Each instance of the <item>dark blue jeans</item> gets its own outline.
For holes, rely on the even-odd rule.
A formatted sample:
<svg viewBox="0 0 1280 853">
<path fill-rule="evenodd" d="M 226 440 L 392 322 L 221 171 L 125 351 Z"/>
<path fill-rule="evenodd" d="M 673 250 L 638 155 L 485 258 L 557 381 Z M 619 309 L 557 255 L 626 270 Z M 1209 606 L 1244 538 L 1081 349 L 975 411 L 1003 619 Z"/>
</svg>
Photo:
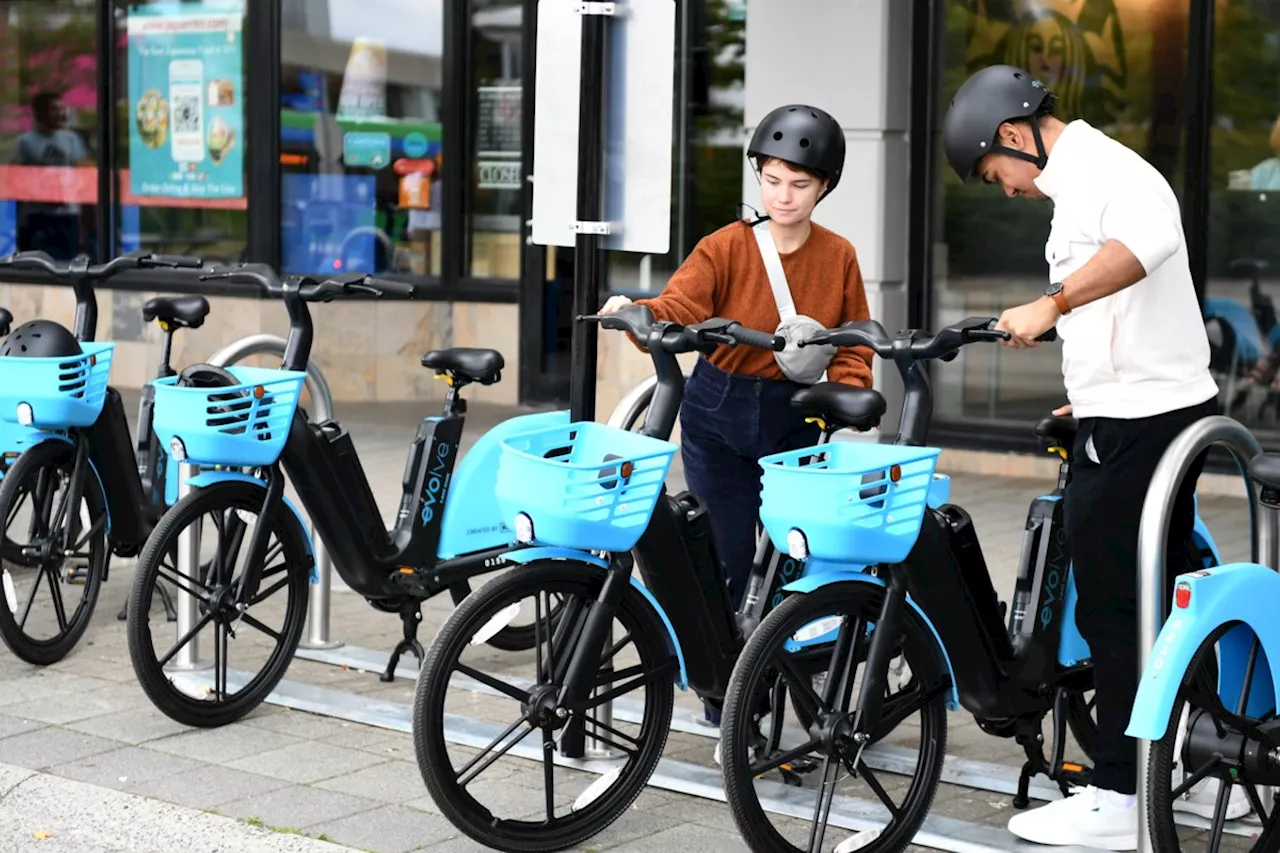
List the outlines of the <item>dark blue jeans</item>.
<svg viewBox="0 0 1280 853">
<path fill-rule="evenodd" d="M 682 457 L 688 489 L 705 503 L 709 512 L 717 554 L 724 569 L 735 609 L 741 604 L 755 554 L 762 472 L 757 459 L 770 454 L 817 444 L 821 431 L 814 425 L 804 423 L 804 415 L 790 405 L 790 397 L 804 386 L 790 381 L 764 379 L 722 372 L 700 357 L 687 383 L 680 415 Z"/>
</svg>

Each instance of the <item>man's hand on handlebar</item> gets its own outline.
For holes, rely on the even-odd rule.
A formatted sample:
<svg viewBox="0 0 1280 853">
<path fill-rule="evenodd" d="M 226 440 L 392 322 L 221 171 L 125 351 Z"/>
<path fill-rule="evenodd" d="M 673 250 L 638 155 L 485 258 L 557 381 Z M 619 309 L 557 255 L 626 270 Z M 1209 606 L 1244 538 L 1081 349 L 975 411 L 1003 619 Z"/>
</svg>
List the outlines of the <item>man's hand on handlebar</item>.
<svg viewBox="0 0 1280 853">
<path fill-rule="evenodd" d="M 1003 312 L 996 326 L 998 330 L 1009 332 L 1010 336 L 1004 345 L 1017 349 L 1032 348 L 1039 345 L 1037 339 L 1050 329 L 1054 327 L 1060 315 L 1057 306 L 1050 297 L 1045 296 L 1026 304 L 1009 309 Z"/>
</svg>

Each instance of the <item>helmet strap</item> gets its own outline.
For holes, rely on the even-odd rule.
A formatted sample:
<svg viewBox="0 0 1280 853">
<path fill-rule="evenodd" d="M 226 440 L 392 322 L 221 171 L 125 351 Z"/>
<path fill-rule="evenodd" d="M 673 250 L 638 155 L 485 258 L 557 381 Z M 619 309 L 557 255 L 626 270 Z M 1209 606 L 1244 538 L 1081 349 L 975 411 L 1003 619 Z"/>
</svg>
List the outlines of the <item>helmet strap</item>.
<svg viewBox="0 0 1280 853">
<path fill-rule="evenodd" d="M 1048 156 L 1044 144 L 1038 120 L 1033 117 L 1030 123 L 1038 154 L 1034 155 L 1002 145 L 995 146 L 995 150 L 1010 156 L 1035 164 L 1039 170 L 1043 170 L 1047 164 Z"/>
</svg>

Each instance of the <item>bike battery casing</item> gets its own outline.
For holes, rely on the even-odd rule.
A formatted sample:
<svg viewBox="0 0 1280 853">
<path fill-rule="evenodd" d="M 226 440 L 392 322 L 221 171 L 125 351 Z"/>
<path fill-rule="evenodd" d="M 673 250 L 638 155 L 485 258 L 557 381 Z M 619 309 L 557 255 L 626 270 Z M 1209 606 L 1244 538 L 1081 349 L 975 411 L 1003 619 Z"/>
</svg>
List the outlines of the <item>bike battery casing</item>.
<svg viewBox="0 0 1280 853">
<path fill-rule="evenodd" d="M 650 523 L 633 550 L 643 582 L 665 610 L 685 653 L 688 683 L 701 698 L 716 701 L 723 699 L 740 645 L 732 620 L 733 611 L 725 577 L 716 552 L 709 515 L 705 503 L 686 490 L 673 497 L 664 492 L 657 503 Z"/>
</svg>

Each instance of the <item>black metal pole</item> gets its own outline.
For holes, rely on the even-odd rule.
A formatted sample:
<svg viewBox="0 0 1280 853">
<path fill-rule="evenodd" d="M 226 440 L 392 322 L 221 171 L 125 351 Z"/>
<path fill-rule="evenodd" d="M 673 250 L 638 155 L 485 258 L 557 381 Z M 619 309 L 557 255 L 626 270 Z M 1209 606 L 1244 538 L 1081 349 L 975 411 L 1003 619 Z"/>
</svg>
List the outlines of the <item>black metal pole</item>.
<svg viewBox="0 0 1280 853">
<path fill-rule="evenodd" d="M 99 264 L 115 256 L 116 249 L 116 219 L 115 212 L 116 194 L 113 189 L 117 172 L 115 136 L 115 77 L 116 73 L 115 38 L 115 20 L 113 3 L 99 4 L 97 11 L 97 47 L 100 73 L 97 95 L 98 125 L 98 197 L 95 212 L 96 245 L 90 254 Z"/>
<path fill-rule="evenodd" d="M 606 15 L 585 13 L 582 17 L 581 87 L 580 92 L 577 217 L 580 227 L 575 240 L 573 312 L 575 317 L 594 313 L 598 308 L 604 261 L 602 237 L 591 227 L 603 221 L 604 134 L 605 58 L 608 19 Z M 598 337 L 597 325 L 575 321 L 572 328 L 571 349 L 570 407 L 572 421 L 595 420 Z M 581 759 L 585 750 L 585 734 L 582 716 L 577 716 L 567 725 L 560 741 L 561 755 Z"/>
<path fill-rule="evenodd" d="M 1213 61 L 1215 10 L 1212 0 L 1192 0 L 1188 52 L 1187 95 L 1190 111 L 1187 129 L 1183 198 L 1183 215 L 1191 273 L 1199 299 L 1203 302 L 1208 276 L 1208 235 L 1210 211 L 1210 172 L 1213 105 Z"/>
<path fill-rule="evenodd" d="M 574 316 L 592 314 L 599 308 L 599 290 L 603 269 L 602 235 L 591 233 L 591 224 L 600 223 L 603 217 L 605 53 L 608 21 L 606 14 L 582 14 L 581 89 L 580 93 L 577 220 L 586 226 L 576 235 L 574 267 Z M 596 368 L 598 337 L 596 324 L 574 322 L 572 330 L 570 400 L 572 421 L 591 420 L 595 418 Z"/>
</svg>

